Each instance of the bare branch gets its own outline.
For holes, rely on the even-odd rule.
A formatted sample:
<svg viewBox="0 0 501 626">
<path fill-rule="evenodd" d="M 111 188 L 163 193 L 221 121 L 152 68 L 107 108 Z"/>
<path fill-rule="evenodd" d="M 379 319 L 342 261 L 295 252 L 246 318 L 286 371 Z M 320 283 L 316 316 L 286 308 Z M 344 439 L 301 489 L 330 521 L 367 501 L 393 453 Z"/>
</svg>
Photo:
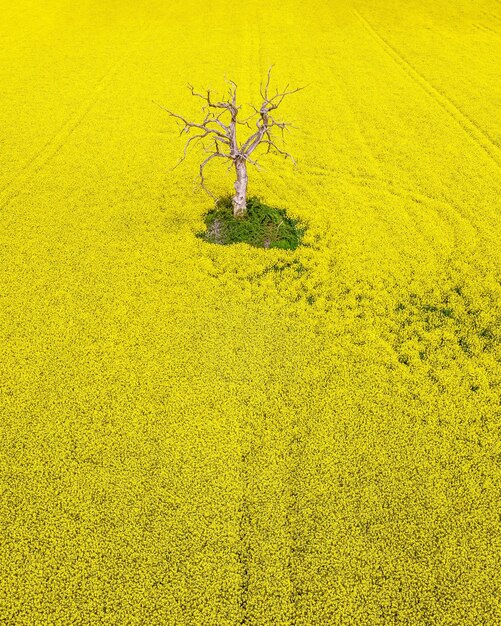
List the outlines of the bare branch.
<svg viewBox="0 0 501 626">
<path fill-rule="evenodd" d="M 205 92 L 197 92 L 192 85 L 188 85 L 191 95 L 203 100 L 204 119 L 200 122 L 193 122 L 155 102 L 162 109 L 180 123 L 180 134 L 190 134 L 193 130 L 193 135 L 188 138 L 185 144 L 182 157 L 176 167 L 185 159 L 192 144 L 201 144 L 207 156 L 200 165 L 199 170 L 200 186 L 217 202 L 216 196 L 206 187 L 205 168 L 212 160 L 219 158 L 229 160 L 228 169 L 235 168 L 237 177 L 235 184 L 236 194 L 233 198 L 234 215 L 241 218 L 245 213 L 248 178 L 247 173 L 247 163 L 260 168 L 258 161 L 251 158 L 251 154 L 262 144 L 266 146 L 268 153 L 274 151 L 297 164 L 291 154 L 277 144 L 273 129 L 279 129 L 283 144 L 285 144 L 285 131 L 294 128 L 292 124 L 277 120 L 270 114 L 279 107 L 287 96 L 301 91 L 304 87 L 290 89 L 288 83 L 282 91 L 278 89 L 272 94 L 270 89 L 273 65 L 270 65 L 264 81 L 260 82 L 260 92 L 262 99 L 260 108 L 250 104 L 253 113 L 244 119 L 237 119 L 242 107 L 237 104 L 238 85 L 233 80 L 227 80 L 229 88 L 222 101 L 214 101 L 210 88 Z M 237 125 L 246 126 L 251 132 L 245 141 L 239 146 L 237 140 Z M 229 115 L 230 120 L 224 118 L 225 113 Z"/>
<path fill-rule="evenodd" d="M 198 97 L 202 99 L 207 102 L 210 107 L 211 105 L 210 95 L 210 91 L 208 88 L 207 93 L 207 95 L 202 94 L 197 92 L 195 92 L 194 87 L 190 84 L 188 84 L 188 88 L 191 92 L 193 96 Z"/>
<path fill-rule="evenodd" d="M 165 111 L 170 115 L 176 118 L 181 120 L 185 127 L 188 123 L 187 120 L 182 116 L 175 113 L 174 113 L 162 105 L 157 102 L 153 100 L 151 101 L 158 106 L 160 108 Z M 181 135 L 183 131 L 184 133 L 184 128 L 181 132 Z"/>
<path fill-rule="evenodd" d="M 189 121 L 182 116 L 171 111 L 158 103 L 153 101 L 158 106 L 165 111 L 171 116 L 182 121 L 184 125 L 179 134 L 189 133 L 192 128 L 202 130 L 207 134 L 211 133 L 225 140 L 228 140 L 228 135 L 218 130 L 209 127 L 206 125 L 215 122 L 217 123 L 217 118 L 211 118 L 209 112 L 206 116 L 204 120 L 201 124 Z M 226 126 L 222 129 L 225 130 Z"/>
<path fill-rule="evenodd" d="M 274 68 L 274 63 L 268 69 L 266 85 L 265 86 L 263 91 L 263 87 L 261 82 L 260 89 L 260 93 L 263 100 L 268 100 L 268 91 L 271 78 L 271 73 L 273 66 Z"/>
<path fill-rule="evenodd" d="M 189 84 L 188 87 L 193 96 L 198 97 L 202 99 L 207 102 L 208 107 L 222 109 L 232 111 L 233 107 L 232 103 L 226 102 L 225 101 L 221 102 L 216 102 L 212 101 L 211 96 L 211 92 L 208 88 L 206 95 L 200 93 L 195 91 L 193 86 Z"/>
<path fill-rule="evenodd" d="M 266 106 L 267 110 L 270 111 L 277 109 L 281 104 L 286 96 L 296 93 L 304 89 L 306 87 L 301 87 L 291 90 L 284 90 L 283 92 L 277 93 L 271 98 L 265 101 L 262 106 Z M 278 99 L 277 103 L 275 101 Z"/>
<path fill-rule="evenodd" d="M 272 135 L 271 137 L 271 132 L 268 128 L 265 133 L 267 137 L 269 142 L 268 144 L 267 153 L 269 153 L 271 149 L 271 145 L 273 144 Z"/>
<path fill-rule="evenodd" d="M 261 144 L 267 144 L 272 148 L 276 150 L 279 154 L 283 155 L 286 159 L 288 158 L 292 161 L 294 165 L 297 165 L 295 160 L 292 156 L 292 155 L 285 151 L 279 148 L 274 141 L 266 140 L 262 139 Z"/>
<path fill-rule="evenodd" d="M 231 85 L 231 87 L 229 93 L 232 100 L 232 103 L 235 108 L 236 106 L 237 84 L 233 81 L 231 80 L 226 81 Z"/>
<path fill-rule="evenodd" d="M 250 159 L 248 156 L 246 156 L 244 157 L 247 162 L 250 163 L 255 166 L 258 170 L 259 172 L 261 169 L 261 165 L 255 160 Z"/>
<path fill-rule="evenodd" d="M 242 120 L 237 120 L 238 125 L 239 124 L 246 125 L 250 128 L 250 126 L 248 122 L 259 114 L 259 110 L 254 107 L 251 105 L 250 105 L 255 111 L 256 112 L 250 115 L 246 118 Z"/>
<path fill-rule="evenodd" d="M 223 155 L 222 153 L 218 152 L 214 152 L 202 162 L 199 169 L 200 181 L 201 186 L 214 200 L 218 198 L 207 188 L 205 184 L 204 169 L 207 164 L 213 159 L 219 157 L 224 158 L 228 158 L 227 155 Z"/>
<path fill-rule="evenodd" d="M 258 126 L 258 131 L 251 135 L 241 147 L 240 150 L 242 154 L 249 156 L 255 148 L 257 146 L 264 131 L 262 133 L 262 126 Z"/>
<path fill-rule="evenodd" d="M 225 110 L 223 110 L 215 117 L 210 119 L 208 123 L 215 123 L 221 127 L 228 138 L 230 137 L 230 128 L 221 121 L 220 118 L 225 112 Z"/>
<path fill-rule="evenodd" d="M 206 134 L 202 134 L 204 135 L 195 135 L 189 138 L 186 143 L 183 151 L 183 155 L 176 165 L 171 169 L 175 169 L 186 159 L 187 153 L 188 148 L 192 141 L 200 140 L 206 136 Z"/>
</svg>

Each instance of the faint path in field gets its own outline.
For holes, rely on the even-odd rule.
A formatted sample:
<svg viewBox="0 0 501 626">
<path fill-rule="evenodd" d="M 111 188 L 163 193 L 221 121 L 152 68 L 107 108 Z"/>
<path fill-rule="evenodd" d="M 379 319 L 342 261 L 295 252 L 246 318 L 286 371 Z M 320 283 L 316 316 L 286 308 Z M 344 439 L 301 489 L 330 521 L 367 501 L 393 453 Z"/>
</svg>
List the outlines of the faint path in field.
<svg viewBox="0 0 501 626">
<path fill-rule="evenodd" d="M 453 213 L 458 219 L 465 220 L 479 235 L 479 230 L 475 222 L 471 219 L 471 215 L 459 204 L 449 198 L 440 198 L 430 194 L 424 193 L 414 188 L 403 185 L 401 181 L 396 184 L 383 178 L 377 181 L 379 187 L 384 187 L 384 190 L 394 196 L 405 199 L 409 199 L 415 202 L 423 204 L 431 208 L 430 204 L 437 206 L 441 206 L 448 211 Z"/>
<path fill-rule="evenodd" d="M 404 58 L 398 51 L 398 50 L 388 43 L 356 9 L 352 9 L 367 30 L 387 53 L 416 83 L 420 85 L 429 96 L 446 111 L 447 114 L 454 119 L 463 130 L 476 144 L 482 148 L 487 155 L 497 166 L 501 168 L 501 152 L 497 146 L 484 130 L 483 130 L 472 120 L 467 116 L 444 94 L 437 89 Z"/>
<path fill-rule="evenodd" d="M 495 21 L 501 22 L 501 17 L 493 13 L 487 12 L 489 11 L 481 10 L 482 14 L 486 16 L 487 18 L 492 19 L 490 18 L 497 20 Z"/>
<path fill-rule="evenodd" d="M 448 200 L 442 199 L 432 195 L 423 193 L 414 188 L 405 186 L 399 181 L 397 186 L 390 180 L 380 175 L 359 174 L 346 170 L 337 172 L 340 179 L 348 179 L 363 187 L 378 190 L 382 190 L 396 196 L 412 199 L 422 203 L 431 202 L 440 204 L 455 209 L 459 215 L 464 216 L 460 206 Z M 309 165 L 308 170 L 309 174 L 323 176 L 331 171 L 326 168 L 316 167 Z"/>
<path fill-rule="evenodd" d="M 456 243 L 460 242 L 460 232 L 468 228 L 470 236 L 474 231 L 477 241 L 481 239 L 482 235 L 478 226 L 472 218 L 471 214 L 463 207 L 449 198 L 440 198 L 433 195 L 424 193 L 412 187 L 403 185 L 401 181 L 394 183 L 390 180 L 376 174 L 371 175 L 358 173 L 349 170 L 337 171 L 336 176 L 338 180 L 350 183 L 369 190 L 373 193 L 382 194 L 386 193 L 400 199 L 424 206 L 435 213 L 437 225 L 441 227 L 445 223 L 453 225 Z M 322 177 L 333 174 L 326 168 L 309 165 L 307 170 L 311 176 Z M 414 226 L 426 239 L 427 237 L 418 221 L 414 221 Z"/>
<path fill-rule="evenodd" d="M 332 81 L 336 83 L 345 104 L 344 108 L 348 119 L 351 123 L 350 126 L 357 135 L 359 141 L 360 151 L 365 155 L 365 164 L 372 164 L 372 171 L 375 172 L 374 176 L 367 174 L 367 178 L 384 178 L 383 170 L 362 127 L 356 114 L 353 109 L 346 93 L 346 89 L 342 81 L 337 78 L 332 64 L 329 63 L 325 66 L 330 73 Z"/>
<path fill-rule="evenodd" d="M 150 27 L 146 26 L 134 43 L 127 47 L 127 53 L 122 55 L 118 61 L 109 67 L 96 86 L 75 112 L 68 117 L 66 121 L 54 135 L 36 152 L 0 190 L 0 209 L 4 208 L 12 198 L 16 196 L 33 177 L 47 165 L 68 141 L 75 130 L 82 122 L 99 99 L 101 95 L 109 86 L 114 78 L 122 68 L 127 60 L 148 35 Z"/>
<path fill-rule="evenodd" d="M 479 22 L 474 24 L 474 27 L 478 30 L 480 30 L 487 33 L 488 34 L 493 34 L 499 37 L 501 36 L 501 34 L 499 33 L 495 30 L 485 24 L 481 22 Z"/>
</svg>

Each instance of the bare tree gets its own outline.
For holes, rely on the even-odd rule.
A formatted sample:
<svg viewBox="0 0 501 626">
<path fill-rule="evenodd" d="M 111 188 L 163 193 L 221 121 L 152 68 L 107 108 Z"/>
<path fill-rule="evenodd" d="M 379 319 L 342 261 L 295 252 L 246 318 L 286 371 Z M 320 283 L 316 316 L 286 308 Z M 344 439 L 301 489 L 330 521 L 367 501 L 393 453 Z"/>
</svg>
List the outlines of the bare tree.
<svg viewBox="0 0 501 626">
<path fill-rule="evenodd" d="M 197 93 L 190 84 L 188 87 L 193 96 L 200 98 L 206 103 L 202 109 L 205 113 L 205 118 L 199 123 L 189 121 L 184 117 L 169 110 L 157 103 L 167 113 L 181 122 L 181 135 L 195 133 L 187 140 L 182 157 L 176 167 L 186 158 L 187 151 L 191 144 L 201 142 L 208 155 L 200 165 L 199 172 L 201 186 L 209 195 L 217 201 L 216 196 L 206 187 L 204 173 L 205 167 L 213 160 L 219 158 L 230 160 L 230 168 L 234 166 L 236 173 L 235 194 L 232 200 L 234 217 L 244 217 L 246 213 L 247 189 L 248 182 L 247 163 L 258 166 L 258 162 L 250 158 L 259 145 L 267 146 L 267 153 L 274 151 L 295 163 L 293 157 L 276 143 L 274 130 L 278 129 L 284 141 L 284 131 L 293 125 L 276 120 L 272 112 L 278 108 L 286 96 L 300 91 L 303 87 L 288 90 L 288 84 L 283 91 L 276 91 L 272 96 L 270 92 L 271 66 L 268 71 L 265 84 L 261 83 L 260 90 L 262 101 L 260 108 L 250 105 L 254 113 L 241 121 L 237 118 L 242 107 L 237 105 L 237 85 L 232 81 L 227 81 L 230 86 L 227 99 L 219 102 L 214 101 L 210 89 L 205 93 Z M 252 129 L 249 121 L 256 118 L 256 130 L 243 142 L 237 142 L 237 125 L 242 125 Z"/>
</svg>

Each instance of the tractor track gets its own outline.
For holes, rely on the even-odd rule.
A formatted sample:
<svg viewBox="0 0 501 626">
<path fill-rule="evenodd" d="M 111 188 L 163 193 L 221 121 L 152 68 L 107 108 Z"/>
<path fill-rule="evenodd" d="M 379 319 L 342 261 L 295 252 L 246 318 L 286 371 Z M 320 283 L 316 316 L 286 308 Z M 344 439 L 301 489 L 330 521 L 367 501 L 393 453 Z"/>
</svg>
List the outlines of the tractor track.
<svg viewBox="0 0 501 626">
<path fill-rule="evenodd" d="M 145 26 L 140 35 L 128 49 L 127 54 L 122 55 L 117 62 L 110 66 L 89 95 L 59 129 L 12 177 L 0 190 L 0 209 L 5 208 L 12 199 L 20 193 L 23 189 L 58 153 L 68 142 L 72 134 L 76 130 L 99 100 L 101 96 L 111 84 L 114 78 L 118 74 L 132 54 L 144 40 L 150 31 L 151 26 Z"/>
<path fill-rule="evenodd" d="M 501 169 L 501 156 L 499 148 L 481 128 L 458 108 L 449 98 L 435 87 L 420 73 L 415 69 L 413 65 L 402 56 L 395 47 L 388 43 L 356 9 L 353 9 L 354 13 L 380 46 L 408 76 L 414 80 L 429 96 L 438 105 L 459 125 L 468 137 L 482 149 L 489 158 L 497 167 Z"/>
</svg>

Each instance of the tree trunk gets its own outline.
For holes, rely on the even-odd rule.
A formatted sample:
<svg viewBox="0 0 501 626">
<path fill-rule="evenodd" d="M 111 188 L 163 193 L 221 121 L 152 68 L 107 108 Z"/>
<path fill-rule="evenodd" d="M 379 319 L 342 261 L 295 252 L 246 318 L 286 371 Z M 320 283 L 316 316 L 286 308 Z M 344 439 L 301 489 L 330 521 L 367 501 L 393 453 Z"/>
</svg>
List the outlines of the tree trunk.
<svg viewBox="0 0 501 626">
<path fill-rule="evenodd" d="M 234 184 L 236 193 L 233 199 L 233 211 L 234 217 L 241 218 L 245 216 L 247 210 L 246 206 L 248 177 L 247 172 L 246 160 L 237 158 L 235 164 L 237 179 Z"/>
</svg>

